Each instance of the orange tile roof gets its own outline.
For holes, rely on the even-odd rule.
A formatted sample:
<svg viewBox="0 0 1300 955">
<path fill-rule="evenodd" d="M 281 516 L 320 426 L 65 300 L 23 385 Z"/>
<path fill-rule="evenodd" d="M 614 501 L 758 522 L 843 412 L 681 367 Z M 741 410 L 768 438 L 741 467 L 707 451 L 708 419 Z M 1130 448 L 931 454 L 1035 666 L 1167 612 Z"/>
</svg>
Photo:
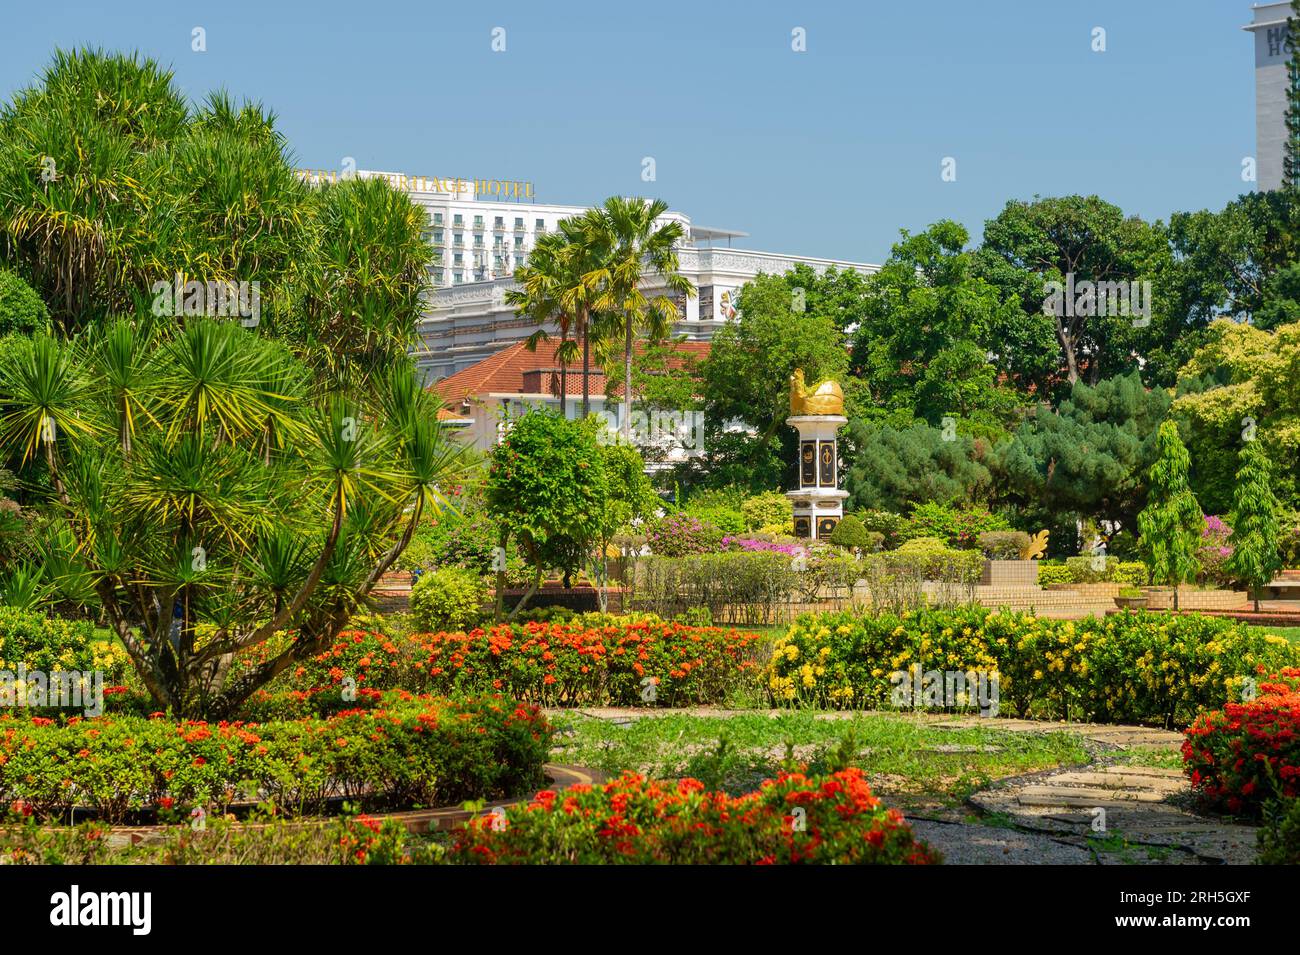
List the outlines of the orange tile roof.
<svg viewBox="0 0 1300 955">
<path fill-rule="evenodd" d="M 558 395 L 560 384 L 560 366 L 555 356 L 561 342 L 553 338 L 538 343 L 536 351 L 529 351 L 523 341 L 512 344 L 485 359 L 430 386 L 431 390 L 437 391 L 447 406 L 454 408 L 467 400 L 483 394 L 531 394 L 542 393 Z M 569 366 L 565 391 L 571 398 L 582 395 L 582 368 L 580 361 Z M 708 355 L 711 343 L 704 341 L 676 342 L 673 348 L 685 355 L 701 359 Z M 606 394 L 606 382 L 603 368 L 593 363 L 589 393 L 597 395 Z"/>
</svg>

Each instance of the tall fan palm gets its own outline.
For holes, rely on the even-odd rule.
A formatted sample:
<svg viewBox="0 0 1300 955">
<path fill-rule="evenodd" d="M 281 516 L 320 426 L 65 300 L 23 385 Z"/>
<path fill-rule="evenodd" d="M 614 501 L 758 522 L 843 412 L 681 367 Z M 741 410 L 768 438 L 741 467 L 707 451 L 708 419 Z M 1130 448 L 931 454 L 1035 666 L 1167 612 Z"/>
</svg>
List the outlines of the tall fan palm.
<svg viewBox="0 0 1300 955">
<path fill-rule="evenodd" d="M 603 263 L 587 277 L 601 290 L 594 304 L 615 335 L 623 337 L 623 437 L 631 441 L 632 362 L 634 339 L 642 331 L 653 341 L 665 337 L 679 316 L 675 295 L 694 295 L 694 285 L 679 273 L 677 246 L 686 233 L 678 220 L 658 224 L 669 205 L 661 199 L 610 197 L 602 206 L 581 217 L 589 246 L 600 251 Z M 642 283 L 656 276 L 665 289 L 649 299 L 642 289 Z"/>
</svg>

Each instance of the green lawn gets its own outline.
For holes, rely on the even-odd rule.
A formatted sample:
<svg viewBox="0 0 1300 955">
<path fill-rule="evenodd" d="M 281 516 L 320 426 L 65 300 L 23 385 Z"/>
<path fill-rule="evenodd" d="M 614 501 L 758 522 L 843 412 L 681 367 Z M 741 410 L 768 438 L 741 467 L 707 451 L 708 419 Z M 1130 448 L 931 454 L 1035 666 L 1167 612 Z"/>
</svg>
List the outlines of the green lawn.
<svg viewBox="0 0 1300 955">
<path fill-rule="evenodd" d="M 1300 643 L 1300 627 L 1285 627 L 1263 626 L 1255 628 L 1276 635 L 1281 636 L 1293 643 Z"/>
<path fill-rule="evenodd" d="M 866 770 L 877 793 L 894 797 L 892 801 L 956 803 L 994 779 L 1059 766 L 1086 763 L 1090 757 L 1078 737 L 1066 732 L 1016 733 L 990 728 L 941 729 L 910 718 L 858 713 L 847 718 L 821 719 L 812 711 L 794 711 L 773 716 L 761 712 L 724 718 L 682 715 L 646 716 L 625 726 L 575 713 L 552 717 L 561 732 L 553 760 L 592 767 L 614 775 L 629 770 L 657 778 L 695 777 L 709 786 L 737 794 L 752 790 L 786 766 L 804 765 L 816 772 L 851 764 Z"/>
</svg>

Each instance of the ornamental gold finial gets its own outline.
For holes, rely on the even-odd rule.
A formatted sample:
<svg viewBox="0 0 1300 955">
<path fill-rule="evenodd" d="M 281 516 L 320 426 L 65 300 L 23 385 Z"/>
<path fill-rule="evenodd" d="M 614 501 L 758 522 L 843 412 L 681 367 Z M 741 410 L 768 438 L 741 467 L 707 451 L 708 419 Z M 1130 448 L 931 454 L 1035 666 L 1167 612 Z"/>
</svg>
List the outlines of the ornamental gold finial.
<svg viewBox="0 0 1300 955">
<path fill-rule="evenodd" d="M 840 387 L 835 381 L 828 379 L 821 382 L 811 391 L 806 387 L 802 369 L 796 369 L 790 377 L 790 410 L 792 415 L 843 415 L 843 393 Z"/>
</svg>

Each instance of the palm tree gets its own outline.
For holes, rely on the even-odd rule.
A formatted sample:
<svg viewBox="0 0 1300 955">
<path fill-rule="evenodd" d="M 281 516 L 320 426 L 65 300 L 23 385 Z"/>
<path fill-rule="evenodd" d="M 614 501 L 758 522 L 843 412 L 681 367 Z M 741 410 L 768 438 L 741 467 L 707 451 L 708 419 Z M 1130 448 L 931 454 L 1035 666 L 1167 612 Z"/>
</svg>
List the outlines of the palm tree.
<svg viewBox="0 0 1300 955">
<path fill-rule="evenodd" d="M 567 271 L 573 259 L 564 237 L 557 232 L 539 237 L 527 264 L 517 268 L 513 277 L 520 287 L 506 291 L 504 301 L 516 309 L 516 313 L 531 319 L 539 327 L 526 341 L 526 347 L 534 352 L 540 342 L 549 339 L 548 325 L 556 325 L 560 333 L 560 345 L 554 354 L 560 365 L 560 410 L 567 418 L 567 368 L 576 356 L 577 347 L 569 338 L 573 325 L 572 317 L 563 307 L 560 300 L 564 289 L 578 278 Z"/>
<path fill-rule="evenodd" d="M 611 197 L 600 207 L 589 212 L 583 219 L 591 247 L 600 250 L 603 260 L 599 268 L 587 277 L 601 289 L 595 305 L 611 325 L 610 332 L 622 335 L 624 348 L 623 422 L 622 429 L 625 441 L 631 440 L 632 363 L 633 342 L 640 329 L 652 340 L 663 339 L 679 316 L 674 294 L 693 295 L 695 290 L 690 280 L 678 273 L 679 263 L 676 247 L 686 232 L 679 221 L 655 224 L 668 209 L 667 203 L 657 199 Z M 647 274 L 660 277 L 665 291 L 648 299 L 641 288 Z"/>
</svg>

